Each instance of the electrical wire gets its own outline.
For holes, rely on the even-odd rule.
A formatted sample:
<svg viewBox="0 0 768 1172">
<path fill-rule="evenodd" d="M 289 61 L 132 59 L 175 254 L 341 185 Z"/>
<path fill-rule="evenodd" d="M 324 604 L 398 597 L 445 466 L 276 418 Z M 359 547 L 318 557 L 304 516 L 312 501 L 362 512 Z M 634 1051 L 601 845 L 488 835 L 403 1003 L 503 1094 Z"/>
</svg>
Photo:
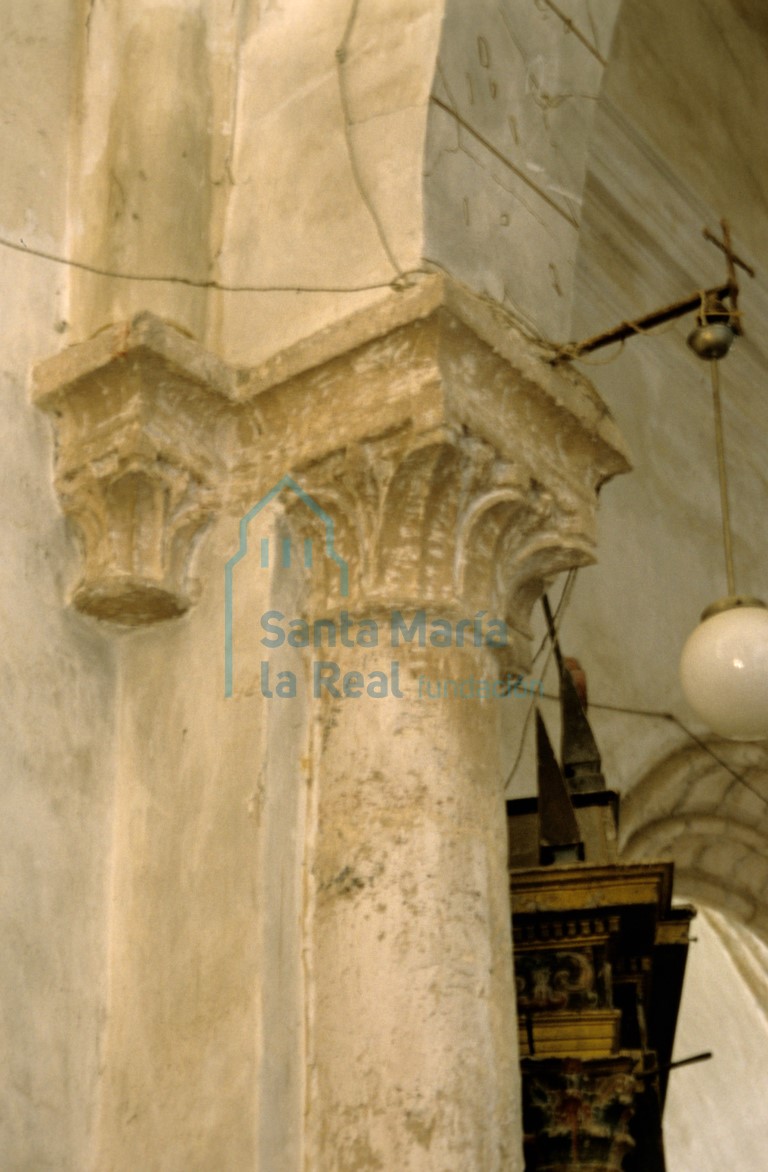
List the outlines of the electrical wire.
<svg viewBox="0 0 768 1172">
<path fill-rule="evenodd" d="M 734 769 L 701 738 L 673 713 L 659 710 L 641 709 L 597 702 L 590 699 L 589 708 L 595 710 L 662 720 L 673 724 L 694 744 L 708 755 L 738 783 L 742 785 L 768 807 L 768 798 L 762 793 L 745 777 Z M 569 570 L 561 595 L 554 613 L 553 628 L 557 636 L 571 598 L 577 570 Z M 526 739 L 535 704 L 535 698 L 530 701 L 524 720 L 516 757 L 505 781 L 505 792 L 508 791 L 522 760 Z M 544 675 L 554 653 L 554 646 L 548 631 L 544 636 L 532 660 L 532 667 L 548 645 L 548 651 L 540 674 Z M 560 696 L 542 691 L 541 698 L 560 703 Z"/>
<path fill-rule="evenodd" d="M 578 568 L 574 568 L 568 571 L 561 595 L 554 612 L 553 624 L 556 635 L 559 631 L 560 625 L 570 602 Z M 526 737 L 535 706 L 535 698 L 531 698 L 524 720 L 517 753 L 510 771 L 507 776 L 504 788 L 506 794 L 520 765 L 524 749 Z M 555 644 L 551 644 L 548 632 L 543 638 L 531 662 L 533 667 L 546 647 L 548 647 L 547 655 L 541 670 L 542 677 L 545 674 L 553 654 Z"/>
<path fill-rule="evenodd" d="M 659 710 L 637 709 L 630 707 L 596 702 L 590 699 L 589 705 L 590 709 L 662 720 L 673 724 L 698 747 L 705 752 L 737 782 L 743 785 L 764 804 L 768 806 L 768 798 L 741 774 L 733 768 L 707 744 L 705 740 L 696 734 L 673 713 Z M 560 697 L 551 693 L 542 692 L 541 698 L 559 703 Z"/>
<path fill-rule="evenodd" d="M 139 283 L 157 283 L 180 284 L 187 287 L 234 293 L 358 293 L 390 288 L 399 289 L 407 286 L 410 278 L 420 275 L 431 275 L 430 270 L 417 269 L 402 273 L 387 281 L 345 286 L 322 285 L 308 286 L 298 284 L 290 285 L 231 285 L 212 279 L 199 279 L 172 274 L 142 274 L 109 269 L 56 254 L 19 242 L 0 237 L 0 247 L 66 267 L 108 278 Z"/>
</svg>

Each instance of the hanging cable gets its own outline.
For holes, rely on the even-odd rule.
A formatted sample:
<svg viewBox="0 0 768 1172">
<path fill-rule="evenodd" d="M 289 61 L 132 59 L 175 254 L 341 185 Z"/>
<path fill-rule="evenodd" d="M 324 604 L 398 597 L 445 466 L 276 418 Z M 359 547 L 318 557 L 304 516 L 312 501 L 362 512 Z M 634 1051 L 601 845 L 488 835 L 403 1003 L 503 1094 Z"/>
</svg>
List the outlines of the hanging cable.
<svg viewBox="0 0 768 1172">
<path fill-rule="evenodd" d="M 732 596 L 736 594 L 728 489 L 727 473 L 719 378 L 719 362 L 715 360 L 710 363 L 715 426 L 715 433 L 718 467 L 723 538 L 728 594 Z"/>
<path fill-rule="evenodd" d="M 637 709 L 630 707 L 596 702 L 590 699 L 589 707 L 596 710 L 625 715 L 637 716 L 663 720 L 673 724 L 693 743 L 707 754 L 737 782 L 745 787 L 764 804 L 768 806 L 768 798 L 741 774 L 735 770 L 700 737 L 689 728 L 673 713 L 659 710 Z M 540 698 L 559 703 L 560 699 L 559 695 L 543 692 Z"/>
<path fill-rule="evenodd" d="M 561 595 L 552 618 L 553 627 L 556 635 L 569 604 L 578 568 L 574 568 L 568 571 Z M 535 697 L 530 702 L 525 716 L 515 759 L 505 781 L 505 792 L 507 792 L 516 774 L 522 759 L 527 733 L 535 706 Z M 549 630 L 544 636 L 531 662 L 535 664 L 544 649 L 548 646 L 548 652 L 541 671 L 541 676 L 545 674 L 553 653 L 553 645 L 550 640 Z"/>
</svg>

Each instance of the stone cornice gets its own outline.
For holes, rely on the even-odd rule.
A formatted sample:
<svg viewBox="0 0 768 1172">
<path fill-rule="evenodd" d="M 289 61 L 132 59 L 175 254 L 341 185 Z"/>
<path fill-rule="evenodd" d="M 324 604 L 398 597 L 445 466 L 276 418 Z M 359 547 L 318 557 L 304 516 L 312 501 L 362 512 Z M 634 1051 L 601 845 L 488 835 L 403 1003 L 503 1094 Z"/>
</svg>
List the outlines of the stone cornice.
<svg viewBox="0 0 768 1172">
<path fill-rule="evenodd" d="M 214 395 L 233 400 L 237 398 L 237 372 L 190 337 L 186 332 L 148 312 L 142 312 L 127 322 L 115 324 L 37 364 L 33 372 L 32 401 L 44 411 L 54 412 L 62 408 L 69 396 L 80 389 L 88 389 L 95 378 L 115 368 L 115 364 L 130 355 L 151 354 L 171 372 L 177 372 L 182 381 L 205 389 Z"/>
<path fill-rule="evenodd" d="M 523 378 L 532 382 L 559 407 L 569 412 L 617 455 L 616 468 L 609 475 L 628 470 L 630 465 L 629 452 L 613 419 L 591 383 L 573 367 L 551 364 L 552 348 L 525 336 L 516 322 L 498 303 L 481 296 L 447 275 L 438 273 L 417 279 L 411 285 L 389 292 L 373 305 L 350 315 L 304 339 L 255 367 L 238 371 L 233 397 L 245 401 L 388 334 L 412 322 L 427 319 L 443 308 L 462 322 Z"/>
</svg>

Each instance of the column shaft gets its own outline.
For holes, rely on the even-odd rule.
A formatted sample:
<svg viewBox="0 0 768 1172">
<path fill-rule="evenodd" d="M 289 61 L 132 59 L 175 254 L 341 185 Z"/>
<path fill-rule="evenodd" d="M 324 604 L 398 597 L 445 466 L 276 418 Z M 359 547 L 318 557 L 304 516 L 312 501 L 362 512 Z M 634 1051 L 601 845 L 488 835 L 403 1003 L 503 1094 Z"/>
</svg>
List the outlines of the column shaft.
<svg viewBox="0 0 768 1172">
<path fill-rule="evenodd" d="M 515 1146 L 519 1141 L 517 1047 L 506 870 L 506 824 L 498 755 L 498 699 L 434 698 L 439 682 L 494 677 L 494 664 L 483 649 L 380 648 L 333 651 L 342 672 L 383 670 L 390 679 L 389 697 L 319 698 L 319 787 L 314 865 L 314 974 L 311 1166 L 321 1170 L 376 1169 L 482 1169 L 487 1172 L 518 1167 Z M 390 694 L 394 676 L 403 697 Z"/>
</svg>

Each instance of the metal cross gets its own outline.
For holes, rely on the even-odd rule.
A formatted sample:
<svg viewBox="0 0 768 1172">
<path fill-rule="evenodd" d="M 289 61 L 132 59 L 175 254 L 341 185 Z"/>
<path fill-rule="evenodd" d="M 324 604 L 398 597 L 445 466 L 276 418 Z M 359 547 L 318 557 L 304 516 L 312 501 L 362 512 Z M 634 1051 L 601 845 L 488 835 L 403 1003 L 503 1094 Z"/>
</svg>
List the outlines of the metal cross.
<svg viewBox="0 0 768 1172">
<path fill-rule="evenodd" d="M 720 223 L 723 235 L 722 241 L 706 227 L 702 230 L 704 238 L 716 245 L 725 255 L 727 259 L 729 277 L 735 286 L 737 285 L 735 269 L 736 264 L 749 274 L 753 279 L 756 275 L 753 267 L 737 255 L 732 248 L 730 232 L 728 222 L 723 218 Z"/>
<path fill-rule="evenodd" d="M 720 249 L 726 256 L 731 305 L 733 312 L 732 327 L 737 334 L 743 334 L 738 311 L 738 301 L 739 287 L 736 274 L 737 265 L 754 278 L 756 274 L 754 268 L 740 257 L 733 251 L 729 226 L 726 218 L 721 218 L 720 223 L 722 234 L 722 241 L 706 227 L 702 230 L 704 238 Z"/>
</svg>

